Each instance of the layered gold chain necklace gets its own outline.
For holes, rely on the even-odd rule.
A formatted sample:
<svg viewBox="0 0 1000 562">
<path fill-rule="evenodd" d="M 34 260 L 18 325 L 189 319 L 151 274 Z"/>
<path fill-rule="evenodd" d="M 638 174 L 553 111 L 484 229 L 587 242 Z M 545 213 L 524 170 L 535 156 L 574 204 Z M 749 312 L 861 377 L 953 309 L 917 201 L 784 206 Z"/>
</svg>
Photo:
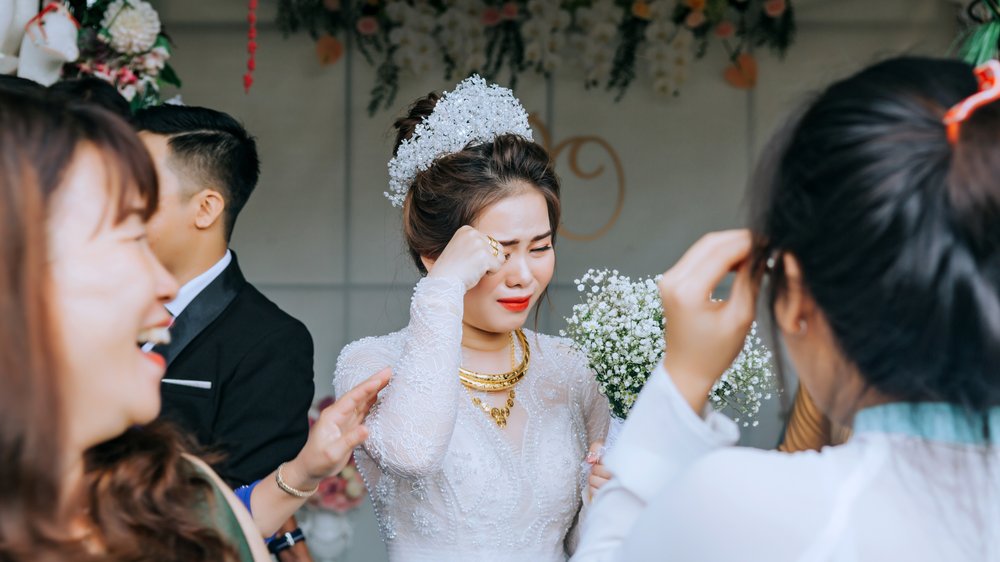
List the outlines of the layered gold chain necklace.
<svg viewBox="0 0 1000 562">
<path fill-rule="evenodd" d="M 505 428 L 516 396 L 514 387 L 524 376 L 528 369 L 530 361 L 530 352 L 527 339 L 522 330 L 518 329 L 510 334 L 510 345 L 511 371 L 499 374 L 483 374 L 459 367 L 459 376 L 462 383 L 467 389 L 484 392 L 493 392 L 509 390 L 505 405 L 498 407 L 493 407 L 477 397 L 472 397 L 472 403 L 491 416 L 499 428 Z M 515 334 L 523 350 L 523 357 L 519 366 L 516 361 L 516 353 Z"/>
</svg>

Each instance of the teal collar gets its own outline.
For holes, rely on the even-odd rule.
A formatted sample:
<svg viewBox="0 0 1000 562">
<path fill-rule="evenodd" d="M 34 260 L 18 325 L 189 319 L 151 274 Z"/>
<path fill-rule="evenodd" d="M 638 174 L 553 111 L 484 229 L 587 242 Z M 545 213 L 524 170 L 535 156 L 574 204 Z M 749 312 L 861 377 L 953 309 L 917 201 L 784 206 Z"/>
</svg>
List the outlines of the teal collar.
<svg viewBox="0 0 1000 562">
<path fill-rule="evenodd" d="M 977 417 L 971 417 L 960 407 L 946 403 L 901 403 L 885 404 L 863 409 L 856 414 L 854 422 L 854 433 L 874 432 L 907 435 L 934 441 L 973 445 L 986 445 L 981 419 Z M 995 444 L 1000 443 L 1000 407 L 992 407 L 988 413 L 988 422 L 990 430 L 990 443 Z"/>
</svg>

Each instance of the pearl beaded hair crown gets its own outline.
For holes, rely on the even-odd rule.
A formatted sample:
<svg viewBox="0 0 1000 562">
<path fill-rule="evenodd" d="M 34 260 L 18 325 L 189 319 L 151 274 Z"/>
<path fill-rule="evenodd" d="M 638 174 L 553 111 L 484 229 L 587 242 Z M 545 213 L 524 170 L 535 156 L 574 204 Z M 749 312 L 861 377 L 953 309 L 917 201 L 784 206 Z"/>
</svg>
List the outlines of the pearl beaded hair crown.
<svg viewBox="0 0 1000 562">
<path fill-rule="evenodd" d="M 401 142 L 395 156 L 389 162 L 389 191 L 383 192 L 393 206 L 401 207 L 412 182 L 419 173 L 430 168 L 439 157 L 460 151 L 468 146 L 491 142 L 501 135 L 514 134 L 529 141 L 533 140 L 527 113 L 510 89 L 487 83 L 481 76 L 473 75 L 458 84 L 453 91 L 443 93 L 430 115 L 425 117 L 416 127 L 411 137 Z"/>
</svg>

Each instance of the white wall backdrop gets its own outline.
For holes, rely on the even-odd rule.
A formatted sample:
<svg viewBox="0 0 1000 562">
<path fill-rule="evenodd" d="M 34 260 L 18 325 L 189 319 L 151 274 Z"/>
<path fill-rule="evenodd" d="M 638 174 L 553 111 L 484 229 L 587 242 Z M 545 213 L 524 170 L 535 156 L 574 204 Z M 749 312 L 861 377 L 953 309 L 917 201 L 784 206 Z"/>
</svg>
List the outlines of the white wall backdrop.
<svg viewBox="0 0 1000 562">
<path fill-rule="evenodd" d="M 365 110 L 374 72 L 359 55 L 349 52 L 335 66 L 321 67 L 307 35 L 284 38 L 272 24 L 276 1 L 262 1 L 256 81 L 249 95 L 243 93 L 241 76 L 245 67 L 246 3 L 241 0 L 161 0 L 155 3 L 176 46 L 173 63 L 184 82 L 183 101 L 226 111 L 241 119 L 258 139 L 263 169 L 260 185 L 239 219 L 234 244 L 249 279 L 280 305 L 306 323 L 315 339 L 317 396 L 331 393 L 330 378 L 340 347 L 358 337 L 391 332 L 406 324 L 409 296 L 417 275 L 401 243 L 398 212 L 384 198 L 393 119 L 408 103 L 430 91 L 452 87 L 437 75 L 403 78 L 394 113 L 382 112 L 370 118 Z M 642 76 L 620 103 L 613 103 L 613 95 L 599 90 L 583 91 L 577 74 L 568 69 L 549 81 L 524 75 L 516 91 L 526 107 L 546 124 L 556 142 L 577 135 L 598 135 L 619 154 L 625 173 L 625 202 L 617 221 L 604 237 L 591 241 L 560 240 L 551 307 L 542 312 L 540 329 L 554 333 L 577 298 L 572 280 L 590 267 L 613 267 L 635 276 L 663 272 L 702 232 L 744 224 L 743 193 L 751 162 L 777 124 L 811 92 L 869 62 L 898 52 L 945 55 L 955 32 L 956 4 L 943 0 L 799 0 L 795 4 L 799 34 L 785 61 L 761 52 L 759 84 L 753 92 L 734 90 L 721 79 L 725 55 L 716 48 L 694 66 L 679 98 L 656 98 Z M 580 151 L 584 169 L 605 165 L 605 175 L 587 182 L 571 174 L 565 153 L 560 159 L 566 228 L 579 232 L 592 232 L 612 215 L 617 187 L 608 157 L 593 145 Z M 369 505 L 351 514 L 358 529 L 349 561 L 385 560 Z M 744 436 L 745 444 L 772 447 L 780 430 L 776 403 L 763 413 L 761 428 Z"/>
</svg>

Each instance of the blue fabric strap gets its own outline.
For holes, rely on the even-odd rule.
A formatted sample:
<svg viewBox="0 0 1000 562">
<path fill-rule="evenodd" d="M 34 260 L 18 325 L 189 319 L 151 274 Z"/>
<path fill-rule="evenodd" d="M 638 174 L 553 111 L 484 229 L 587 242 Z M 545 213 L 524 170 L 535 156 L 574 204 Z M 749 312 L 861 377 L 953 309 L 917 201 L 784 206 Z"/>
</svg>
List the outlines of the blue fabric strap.
<svg viewBox="0 0 1000 562">
<path fill-rule="evenodd" d="M 854 433 L 875 432 L 910 435 L 932 441 L 974 445 L 986 445 L 987 441 L 984 435 L 982 418 L 978 416 L 970 416 L 967 411 L 955 405 L 946 403 L 890 403 L 863 409 L 857 413 L 854 422 Z M 990 444 L 1000 443 L 1000 406 L 989 409 L 987 417 L 989 428 Z"/>
</svg>

